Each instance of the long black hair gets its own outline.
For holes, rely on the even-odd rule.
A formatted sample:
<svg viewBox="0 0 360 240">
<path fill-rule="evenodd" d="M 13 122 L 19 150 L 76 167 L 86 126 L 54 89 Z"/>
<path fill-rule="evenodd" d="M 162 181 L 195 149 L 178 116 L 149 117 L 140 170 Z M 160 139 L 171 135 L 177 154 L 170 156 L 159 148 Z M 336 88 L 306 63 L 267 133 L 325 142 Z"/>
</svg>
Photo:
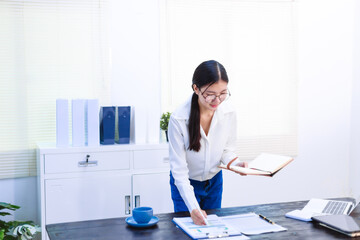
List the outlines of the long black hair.
<svg viewBox="0 0 360 240">
<path fill-rule="evenodd" d="M 210 86 L 215 83 L 221 80 L 228 82 L 228 77 L 225 69 L 222 64 L 214 60 L 210 60 L 201 63 L 195 70 L 193 75 L 192 84 L 192 89 L 194 85 L 200 90 L 200 88 L 207 85 Z M 189 120 L 189 149 L 198 152 L 201 147 L 200 141 L 201 137 L 200 132 L 200 112 L 198 100 L 198 96 L 194 91 L 192 98 L 191 104 L 191 108 Z"/>
</svg>

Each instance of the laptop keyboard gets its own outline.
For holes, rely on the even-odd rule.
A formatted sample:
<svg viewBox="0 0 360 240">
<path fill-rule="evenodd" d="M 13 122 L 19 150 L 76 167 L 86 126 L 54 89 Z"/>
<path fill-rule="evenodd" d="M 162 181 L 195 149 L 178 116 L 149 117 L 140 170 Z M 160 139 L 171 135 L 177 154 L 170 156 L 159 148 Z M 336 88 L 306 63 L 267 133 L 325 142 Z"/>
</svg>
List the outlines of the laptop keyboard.
<svg viewBox="0 0 360 240">
<path fill-rule="evenodd" d="M 345 202 L 333 201 L 329 201 L 326 206 L 322 212 L 322 213 L 331 214 L 335 214 L 333 215 L 340 214 L 344 214 L 344 211 L 347 205 L 347 203 Z"/>
</svg>

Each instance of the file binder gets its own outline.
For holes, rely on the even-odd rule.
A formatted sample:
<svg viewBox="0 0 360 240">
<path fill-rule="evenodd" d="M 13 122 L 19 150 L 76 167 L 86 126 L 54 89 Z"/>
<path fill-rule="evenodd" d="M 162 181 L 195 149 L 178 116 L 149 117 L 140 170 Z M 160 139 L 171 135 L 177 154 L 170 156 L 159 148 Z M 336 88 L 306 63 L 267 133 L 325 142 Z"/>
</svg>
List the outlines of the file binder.
<svg viewBox="0 0 360 240">
<path fill-rule="evenodd" d="M 118 132 L 119 138 L 117 141 L 117 143 L 122 144 L 129 144 L 130 142 L 130 125 L 131 111 L 131 107 L 129 106 L 121 106 L 123 107 L 118 107 L 117 115 L 118 119 Z"/>
<path fill-rule="evenodd" d="M 57 147 L 67 147 L 69 144 L 69 119 L 68 104 L 68 100 L 66 99 L 57 99 L 56 102 L 56 143 Z"/>
<path fill-rule="evenodd" d="M 134 121 L 134 126 L 135 124 L 134 131 L 134 140 L 136 144 L 143 144 L 147 142 L 147 113 L 146 109 L 141 106 L 135 106 L 134 109 L 134 117 L 133 115 Z"/>
<path fill-rule="evenodd" d="M 99 118 L 99 101 L 96 99 L 88 99 L 86 103 L 86 136 L 87 136 L 86 140 L 86 144 L 89 146 L 98 146 L 100 143 L 100 139 Z"/>
<path fill-rule="evenodd" d="M 72 145 L 76 147 L 83 146 L 85 146 L 85 100 L 83 99 L 73 99 L 72 102 Z"/>
<path fill-rule="evenodd" d="M 111 106 L 113 107 L 101 107 L 100 114 L 101 123 L 100 124 L 100 143 L 104 145 L 114 144 L 115 142 L 115 107 Z"/>
</svg>

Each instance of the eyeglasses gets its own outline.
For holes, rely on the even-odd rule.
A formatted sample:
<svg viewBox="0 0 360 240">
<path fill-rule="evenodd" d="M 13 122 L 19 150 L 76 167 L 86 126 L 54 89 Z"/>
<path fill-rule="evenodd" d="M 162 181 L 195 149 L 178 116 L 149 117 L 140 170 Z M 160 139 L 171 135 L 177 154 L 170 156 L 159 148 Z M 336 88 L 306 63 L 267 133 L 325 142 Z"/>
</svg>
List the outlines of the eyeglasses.
<svg viewBox="0 0 360 240">
<path fill-rule="evenodd" d="M 204 94 L 204 92 L 208 89 L 205 89 L 205 91 L 201 93 L 207 103 L 210 103 L 216 100 L 217 97 L 221 103 L 222 102 L 228 99 L 231 95 L 228 89 L 226 93 L 222 93 L 218 95 L 214 94 Z"/>
</svg>

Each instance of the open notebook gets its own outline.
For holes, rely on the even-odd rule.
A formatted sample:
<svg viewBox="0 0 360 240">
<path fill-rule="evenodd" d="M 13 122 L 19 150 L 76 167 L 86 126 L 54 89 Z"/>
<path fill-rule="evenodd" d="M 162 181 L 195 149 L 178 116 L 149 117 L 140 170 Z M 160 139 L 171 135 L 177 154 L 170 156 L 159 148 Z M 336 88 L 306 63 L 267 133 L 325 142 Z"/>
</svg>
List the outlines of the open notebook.
<svg viewBox="0 0 360 240">
<path fill-rule="evenodd" d="M 302 210 L 294 210 L 285 214 L 285 216 L 299 220 L 306 221 L 311 221 L 313 216 L 328 215 L 335 215 L 342 214 L 349 215 L 358 204 L 360 199 L 359 197 L 353 201 L 341 201 L 335 200 L 317 199 L 315 198 L 310 200 Z"/>
</svg>

